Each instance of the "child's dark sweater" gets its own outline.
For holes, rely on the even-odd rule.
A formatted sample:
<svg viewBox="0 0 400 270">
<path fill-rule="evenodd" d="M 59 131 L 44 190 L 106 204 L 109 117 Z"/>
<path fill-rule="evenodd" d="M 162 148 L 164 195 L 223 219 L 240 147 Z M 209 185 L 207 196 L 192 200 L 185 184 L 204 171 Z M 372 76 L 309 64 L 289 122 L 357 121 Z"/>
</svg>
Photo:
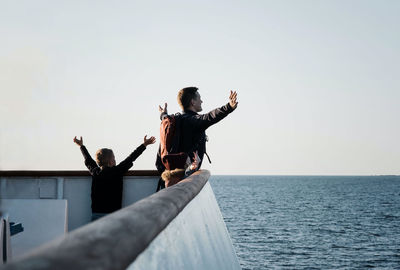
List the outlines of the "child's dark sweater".
<svg viewBox="0 0 400 270">
<path fill-rule="evenodd" d="M 133 165 L 133 163 L 142 153 L 146 148 L 144 144 L 142 144 L 123 161 L 116 166 L 100 168 L 97 164 L 91 157 L 85 146 L 81 146 L 80 148 L 85 160 L 85 165 L 89 170 L 92 177 L 91 195 L 92 203 L 91 207 L 93 213 L 110 213 L 120 209 L 121 208 L 122 200 L 123 176 Z"/>
</svg>

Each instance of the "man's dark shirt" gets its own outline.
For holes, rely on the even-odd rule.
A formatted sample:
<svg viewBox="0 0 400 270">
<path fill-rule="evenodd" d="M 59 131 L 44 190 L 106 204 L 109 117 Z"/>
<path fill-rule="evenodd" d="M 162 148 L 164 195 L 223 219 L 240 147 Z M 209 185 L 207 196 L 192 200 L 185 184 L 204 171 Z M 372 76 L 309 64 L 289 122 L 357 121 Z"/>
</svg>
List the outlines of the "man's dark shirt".
<svg viewBox="0 0 400 270">
<path fill-rule="evenodd" d="M 185 111 L 181 114 L 177 114 L 178 117 L 180 117 L 180 138 L 178 152 L 184 152 L 193 157 L 193 152 L 197 151 L 199 156 L 201 160 L 198 167 L 200 169 L 206 149 L 206 135 L 205 130 L 212 125 L 217 123 L 224 118 L 230 113 L 234 110 L 229 103 L 219 108 L 217 108 L 205 114 L 199 114 L 195 112 L 191 111 Z M 161 162 L 161 159 L 158 152 L 158 155 L 156 163 L 157 169 L 161 172 L 165 169 Z M 166 114 L 161 114 L 161 119 Z"/>
<path fill-rule="evenodd" d="M 92 203 L 91 207 L 93 213 L 110 213 L 120 209 L 122 204 L 123 175 L 133 166 L 133 162 L 139 157 L 146 148 L 144 144 L 142 144 L 123 161 L 116 166 L 110 167 L 104 167 L 101 169 L 91 157 L 85 146 L 81 146 L 81 151 L 84 157 L 86 166 L 89 170 L 92 177 L 91 195 Z"/>
</svg>

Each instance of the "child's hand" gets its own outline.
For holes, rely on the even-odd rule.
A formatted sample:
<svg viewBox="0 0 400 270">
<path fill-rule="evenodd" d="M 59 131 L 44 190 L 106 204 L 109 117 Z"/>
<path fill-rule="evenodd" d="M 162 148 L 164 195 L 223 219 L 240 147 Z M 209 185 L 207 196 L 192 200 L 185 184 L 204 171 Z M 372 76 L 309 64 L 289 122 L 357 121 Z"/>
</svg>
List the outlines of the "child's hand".
<svg viewBox="0 0 400 270">
<path fill-rule="evenodd" d="M 80 140 L 76 138 L 76 135 L 73 140 L 75 144 L 76 143 L 78 146 L 82 146 L 83 144 L 83 140 L 81 135 Z"/>
<path fill-rule="evenodd" d="M 190 170 L 197 170 L 198 167 L 201 160 L 199 156 L 198 157 L 198 152 L 196 151 L 197 152 L 193 152 L 194 156 L 194 160 L 191 164 L 190 166 Z"/>
<path fill-rule="evenodd" d="M 144 143 L 142 143 L 146 146 L 150 144 L 154 144 L 156 140 L 154 136 L 153 136 L 148 139 L 147 138 L 147 134 L 144 138 Z"/>
</svg>

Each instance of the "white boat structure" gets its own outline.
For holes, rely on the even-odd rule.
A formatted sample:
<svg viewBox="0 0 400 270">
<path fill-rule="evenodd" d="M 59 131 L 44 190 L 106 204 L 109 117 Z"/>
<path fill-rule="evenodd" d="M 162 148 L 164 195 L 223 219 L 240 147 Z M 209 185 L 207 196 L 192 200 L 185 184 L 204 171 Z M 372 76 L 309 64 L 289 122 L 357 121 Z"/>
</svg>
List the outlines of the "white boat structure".
<svg viewBox="0 0 400 270">
<path fill-rule="evenodd" d="M 213 192 L 209 182 L 210 172 L 202 169 L 176 185 L 155 193 L 159 176 L 156 171 L 131 171 L 124 177 L 123 208 L 94 222 L 90 222 L 91 216 L 91 178 L 88 171 L 0 171 L 0 204 L 3 214 L 1 221 L 0 252 L 2 259 L 0 269 L 10 270 L 15 269 L 241 269 L 228 232 Z M 11 236 L 9 222 L 22 223 L 23 231 Z"/>
</svg>

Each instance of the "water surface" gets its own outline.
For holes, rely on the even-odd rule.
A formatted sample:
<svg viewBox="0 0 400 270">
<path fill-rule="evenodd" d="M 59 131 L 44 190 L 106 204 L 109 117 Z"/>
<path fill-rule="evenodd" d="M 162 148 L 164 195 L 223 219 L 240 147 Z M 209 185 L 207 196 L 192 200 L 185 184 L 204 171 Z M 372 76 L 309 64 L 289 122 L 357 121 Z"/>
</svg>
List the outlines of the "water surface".
<svg viewBox="0 0 400 270">
<path fill-rule="evenodd" d="M 212 176 L 210 180 L 240 262 L 242 269 L 400 269 L 400 176 Z"/>
</svg>

